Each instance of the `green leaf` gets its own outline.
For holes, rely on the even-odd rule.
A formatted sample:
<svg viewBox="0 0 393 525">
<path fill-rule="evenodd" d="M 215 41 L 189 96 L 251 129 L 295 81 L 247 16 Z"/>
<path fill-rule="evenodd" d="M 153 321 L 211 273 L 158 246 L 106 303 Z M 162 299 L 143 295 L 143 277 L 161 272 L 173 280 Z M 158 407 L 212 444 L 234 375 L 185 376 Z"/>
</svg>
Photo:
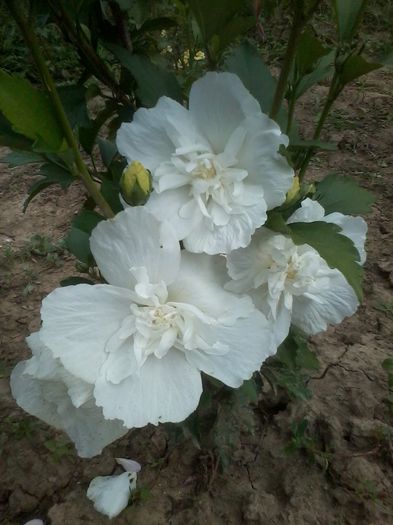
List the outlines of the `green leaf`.
<svg viewBox="0 0 393 525">
<path fill-rule="evenodd" d="M 337 225 L 320 221 L 309 223 L 295 223 L 288 225 L 291 237 L 295 244 L 299 245 L 303 244 L 307 244 L 313 247 L 327 263 L 329 267 L 338 269 L 344 276 L 348 282 L 353 288 L 359 300 L 362 301 L 362 280 L 363 270 L 359 263 L 359 254 L 352 241 L 347 237 L 340 234 L 341 229 Z"/>
<path fill-rule="evenodd" d="M 256 382 L 252 379 L 250 379 L 243 382 L 243 383 L 239 388 L 234 390 L 234 394 L 237 398 L 239 402 L 244 404 L 246 402 L 257 403 L 258 399 L 258 392 Z"/>
<path fill-rule="evenodd" d="M 340 80 L 344 85 L 378 68 L 382 67 L 381 64 L 369 62 L 359 55 L 352 55 L 345 61 L 339 73 Z"/>
<path fill-rule="evenodd" d="M 86 88 L 82 85 L 72 85 L 58 88 L 58 92 L 72 128 L 89 125 L 90 121 L 87 110 L 86 99 Z"/>
<path fill-rule="evenodd" d="M 69 250 L 77 259 L 90 266 L 93 262 L 93 257 L 90 250 L 90 245 L 89 241 L 91 233 L 94 228 L 100 221 L 104 219 L 101 215 L 91 210 L 83 209 L 72 221 L 71 227 L 66 239 L 66 243 Z"/>
<path fill-rule="evenodd" d="M 13 130 L 11 125 L 9 121 L 0 113 L 0 145 L 22 150 L 30 150 L 32 146 L 32 141 L 28 139 L 22 135 L 17 133 Z"/>
<path fill-rule="evenodd" d="M 310 30 L 305 30 L 301 36 L 296 50 L 295 63 L 296 72 L 299 77 L 302 77 L 312 72 L 316 63 L 325 55 L 331 51 L 324 47 L 316 37 L 312 34 Z"/>
<path fill-rule="evenodd" d="M 64 190 L 68 187 L 75 181 L 75 177 L 71 175 L 68 171 L 55 164 L 49 163 L 45 163 L 40 169 L 39 175 L 43 177 L 37 181 L 29 188 L 28 195 L 23 205 L 23 212 L 25 212 L 32 199 L 36 196 L 44 189 L 53 184 L 59 184 Z"/>
<path fill-rule="evenodd" d="M 108 203 L 112 210 L 116 213 L 120 212 L 124 209 L 120 201 L 120 187 L 118 183 L 109 179 L 105 178 L 102 183 L 100 189 L 103 196 Z"/>
<path fill-rule="evenodd" d="M 271 107 L 276 87 L 276 81 L 273 77 L 269 69 L 262 59 L 257 49 L 247 42 L 246 42 L 233 50 L 227 57 L 224 64 L 224 69 L 237 75 L 241 80 L 245 86 L 250 92 L 259 102 L 264 113 L 269 114 Z"/>
<path fill-rule="evenodd" d="M 132 54 L 119 46 L 108 44 L 107 47 L 127 70 L 131 72 L 138 85 L 137 93 L 143 105 L 147 107 L 153 107 L 161 96 L 167 96 L 182 103 L 182 91 L 174 73 L 160 67 L 153 63 L 148 56 Z"/>
<path fill-rule="evenodd" d="M 81 284 L 87 284 L 92 285 L 96 284 L 92 281 L 88 279 L 78 276 L 72 276 L 64 279 L 60 281 L 60 286 L 63 287 L 76 285 Z"/>
<path fill-rule="evenodd" d="M 326 214 L 337 212 L 353 215 L 370 213 L 371 207 L 375 199 L 372 194 L 358 185 L 353 179 L 347 176 L 342 176 L 335 174 L 330 174 L 321 181 L 316 184 L 316 192 L 313 197 L 322 205 L 325 210 Z"/>
<path fill-rule="evenodd" d="M 334 8 L 336 16 L 338 29 L 339 40 L 342 42 L 351 40 L 354 35 L 361 20 L 363 12 L 366 6 L 367 0 L 333 0 Z"/>
<path fill-rule="evenodd" d="M 46 94 L 34 88 L 24 79 L 11 76 L 0 70 L 0 110 L 9 121 L 15 131 L 35 141 L 34 149 L 44 151 L 56 151 L 60 149 L 63 141 L 63 134 L 57 122 L 52 105 Z"/>
<path fill-rule="evenodd" d="M 309 88 L 316 84 L 320 82 L 332 74 L 334 68 L 334 64 L 335 50 L 332 50 L 320 58 L 315 65 L 313 71 L 303 76 L 297 85 L 295 89 L 296 93 L 296 98 L 298 98 L 304 94 Z"/>
<path fill-rule="evenodd" d="M 244 7 L 244 0 L 186 0 L 194 16 L 200 30 L 204 44 L 207 44 L 214 35 L 221 35 L 222 32 L 228 24 Z"/>
<path fill-rule="evenodd" d="M 112 162 L 114 158 L 117 153 L 117 148 L 115 143 L 105 139 L 99 138 L 98 141 L 99 148 L 102 160 L 105 166 L 108 168 Z"/>
<path fill-rule="evenodd" d="M 14 150 L 6 155 L 6 156 L 0 159 L 0 163 L 4 163 L 8 164 L 10 168 L 27 164 L 40 163 L 44 162 L 44 157 L 40 154 L 28 151 L 22 151 Z"/>
</svg>

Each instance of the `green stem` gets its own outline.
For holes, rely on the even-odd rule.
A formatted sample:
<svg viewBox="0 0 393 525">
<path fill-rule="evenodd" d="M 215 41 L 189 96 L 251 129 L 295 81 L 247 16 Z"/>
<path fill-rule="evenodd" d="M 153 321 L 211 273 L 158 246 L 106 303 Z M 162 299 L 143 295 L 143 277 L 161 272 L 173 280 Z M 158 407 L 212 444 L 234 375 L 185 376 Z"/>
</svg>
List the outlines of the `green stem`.
<svg viewBox="0 0 393 525">
<path fill-rule="evenodd" d="M 287 83 L 297 48 L 298 41 L 304 26 L 305 22 L 300 8 L 296 8 L 295 11 L 292 25 L 286 50 L 283 61 L 281 70 L 276 89 L 270 113 L 271 119 L 276 119 L 284 98 L 287 87 Z"/>
<path fill-rule="evenodd" d="M 286 131 L 286 135 L 289 135 L 291 130 L 293 119 L 295 107 L 296 99 L 296 92 L 295 88 L 293 88 L 290 99 L 289 98 L 288 114 Z"/>
<path fill-rule="evenodd" d="M 342 88 L 340 84 L 338 75 L 336 70 L 333 75 L 326 101 L 320 116 L 312 138 L 314 140 L 318 140 L 324 125 L 327 117 L 330 111 L 333 104 L 341 92 Z M 310 147 L 307 151 L 306 155 L 301 165 L 301 168 L 298 175 L 301 182 L 304 177 L 307 168 L 316 148 Z"/>
<path fill-rule="evenodd" d="M 35 34 L 22 13 L 20 9 L 20 5 L 12 0 L 6 0 L 9 9 L 20 28 L 22 32 L 26 42 L 29 47 L 41 76 L 43 83 L 48 93 L 53 104 L 57 119 L 62 129 L 68 145 L 74 154 L 74 161 L 79 175 L 88 191 L 105 216 L 108 218 L 114 217 L 114 213 L 94 182 L 91 178 L 90 174 L 81 156 L 78 145 L 59 96 L 55 85 L 40 49 L 40 46 Z"/>
</svg>

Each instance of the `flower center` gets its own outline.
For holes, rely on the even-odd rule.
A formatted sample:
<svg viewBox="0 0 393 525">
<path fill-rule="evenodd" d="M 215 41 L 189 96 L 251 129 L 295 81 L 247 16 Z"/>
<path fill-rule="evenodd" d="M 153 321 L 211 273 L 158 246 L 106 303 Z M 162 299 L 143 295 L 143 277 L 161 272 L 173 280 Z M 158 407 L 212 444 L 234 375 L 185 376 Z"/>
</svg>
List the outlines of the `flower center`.
<svg viewBox="0 0 393 525">
<path fill-rule="evenodd" d="M 217 173 L 215 168 L 211 160 L 206 158 L 198 162 L 197 166 L 193 169 L 191 173 L 196 177 L 206 180 L 216 177 Z"/>
</svg>

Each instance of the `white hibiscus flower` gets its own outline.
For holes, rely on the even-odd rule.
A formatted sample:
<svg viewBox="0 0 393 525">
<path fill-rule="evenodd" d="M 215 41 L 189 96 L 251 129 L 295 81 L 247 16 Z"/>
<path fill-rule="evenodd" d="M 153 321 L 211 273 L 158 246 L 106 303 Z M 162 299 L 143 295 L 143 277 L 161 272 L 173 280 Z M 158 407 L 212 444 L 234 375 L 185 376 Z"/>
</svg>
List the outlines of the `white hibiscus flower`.
<svg viewBox="0 0 393 525">
<path fill-rule="evenodd" d="M 322 221 L 338 225 L 342 230 L 341 234 L 351 239 L 359 253 L 360 259 L 360 264 L 364 264 L 366 260 L 365 244 L 367 232 L 367 222 L 361 217 L 356 217 L 336 212 L 326 215 L 323 206 L 318 202 L 309 198 L 307 198 L 301 202 L 301 207 L 296 210 L 287 221 L 288 224 L 299 222 L 309 222 Z"/>
<path fill-rule="evenodd" d="M 258 103 L 235 74 L 210 72 L 193 84 L 190 94 L 188 110 L 176 102 L 166 97 L 161 98 L 153 109 L 138 109 L 132 122 L 122 124 L 117 136 L 117 144 L 119 151 L 129 162 L 138 161 L 151 171 L 154 190 L 146 206 L 159 220 L 169 220 L 174 227 L 178 239 L 183 241 L 187 251 L 210 254 L 227 253 L 236 248 L 247 246 L 255 229 L 266 222 L 266 210 L 281 205 L 293 181 L 293 172 L 286 160 L 278 151 L 280 146 L 288 144 L 288 138 L 282 134 L 277 124 L 262 112 Z"/>
<path fill-rule="evenodd" d="M 97 407 L 93 395 L 93 386 L 70 373 L 63 367 L 59 359 L 54 358 L 52 352 L 42 343 L 39 331 L 30 335 L 26 340 L 33 354 L 31 358 L 18 364 L 13 371 L 11 377 L 11 385 L 12 393 L 18 404 L 27 412 L 41 419 L 51 426 L 66 432 L 75 444 L 79 455 L 83 457 L 92 457 L 101 453 L 103 448 L 129 431 L 120 421 L 114 421 L 105 420 L 101 408 Z"/>
<path fill-rule="evenodd" d="M 261 228 L 254 234 L 251 244 L 246 248 L 236 250 L 228 255 L 227 260 L 228 272 L 232 280 L 226 286 L 227 290 L 250 294 L 258 308 L 275 324 L 276 343 L 280 344 L 288 334 L 291 323 L 311 335 L 325 330 L 329 324 L 336 324 L 355 312 L 359 303 L 355 293 L 339 270 L 330 268 L 317 251 L 307 244 L 296 246 L 288 236 L 275 233 L 265 228 Z M 307 198 L 299 209 L 294 213 L 287 222 L 310 222 L 317 220 L 336 223 L 343 229 L 342 233 L 352 239 L 360 254 L 361 258 L 365 259 L 364 245 L 366 226 L 362 218 L 346 216 L 336 213 L 325 216 L 323 207 Z"/>
<path fill-rule="evenodd" d="M 91 249 L 100 270 L 109 284 L 88 285 L 84 284 L 56 289 L 44 299 L 41 310 L 42 324 L 40 339 L 51 357 L 59 361 L 66 372 L 78 385 L 76 396 L 78 403 L 86 398 L 102 410 L 105 419 L 119 421 L 128 428 L 169 421 L 181 422 L 197 407 L 202 390 L 201 370 L 232 387 L 240 387 L 275 349 L 271 325 L 255 307 L 249 297 L 240 297 L 223 289 L 222 258 L 181 252 L 179 244 L 168 224 L 162 224 L 143 208 L 126 209 L 113 219 L 99 223 L 91 235 Z M 19 403 L 27 410 L 45 419 L 38 405 L 42 402 L 38 394 L 27 403 L 25 390 L 30 388 L 30 376 L 16 372 L 13 389 Z M 71 395 L 66 382 L 63 395 Z M 87 389 L 85 394 L 80 393 L 81 385 Z M 83 435 L 84 430 L 81 425 L 78 429 Z M 113 440 L 119 436 L 114 431 Z"/>
</svg>

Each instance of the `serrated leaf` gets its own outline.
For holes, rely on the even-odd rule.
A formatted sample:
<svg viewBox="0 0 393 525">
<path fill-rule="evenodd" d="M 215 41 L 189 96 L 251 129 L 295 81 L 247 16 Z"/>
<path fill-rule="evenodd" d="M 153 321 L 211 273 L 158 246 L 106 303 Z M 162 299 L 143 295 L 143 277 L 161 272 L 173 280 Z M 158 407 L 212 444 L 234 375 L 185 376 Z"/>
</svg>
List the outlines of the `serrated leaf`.
<svg viewBox="0 0 393 525">
<path fill-rule="evenodd" d="M 16 133 L 12 128 L 10 123 L 4 116 L 0 111 L 0 145 L 22 150 L 30 150 L 32 146 L 33 142 L 29 139 L 20 134 Z"/>
<path fill-rule="evenodd" d="M 329 267 L 338 269 L 344 276 L 355 292 L 359 300 L 362 301 L 362 280 L 363 270 L 359 263 L 359 254 L 352 241 L 347 237 L 340 234 L 341 229 L 337 225 L 320 221 L 310 223 L 295 223 L 288 225 L 291 237 L 295 244 L 299 245 L 303 244 L 307 244 L 313 247 L 327 263 Z"/>
<path fill-rule="evenodd" d="M 28 80 L 9 75 L 0 69 L 0 110 L 10 123 L 15 131 L 35 141 L 35 149 L 43 151 L 56 151 L 60 149 L 63 141 L 63 133 L 56 119 L 52 105 L 46 94 L 32 87 Z"/>
<path fill-rule="evenodd" d="M 274 96 L 276 85 L 276 81 L 273 77 L 269 69 L 262 59 L 258 50 L 249 43 L 245 42 L 230 52 L 224 63 L 224 69 L 237 75 L 253 96 L 257 99 L 261 106 L 262 111 L 269 114 Z"/>
<path fill-rule="evenodd" d="M 322 205 L 325 210 L 326 214 L 337 212 L 354 215 L 361 214 L 365 214 L 371 212 L 371 206 L 375 200 L 373 195 L 368 191 L 360 187 L 351 177 L 334 174 L 330 174 L 321 181 L 316 184 L 316 191 L 314 198 Z"/>
<path fill-rule="evenodd" d="M 129 51 L 116 45 L 108 44 L 107 47 L 116 57 L 120 62 L 132 75 L 135 79 L 138 85 L 137 93 L 143 105 L 147 107 L 153 107 L 161 96 L 167 96 L 182 103 L 182 91 L 174 73 L 160 67 L 153 63 L 150 58 L 144 55 L 131 54 Z"/>
<path fill-rule="evenodd" d="M 44 189 L 51 185 L 58 184 L 64 189 L 70 186 L 76 179 L 69 172 L 57 165 L 48 163 L 41 166 L 39 174 L 44 177 L 33 183 L 28 192 L 28 196 L 24 202 L 23 207 L 23 212 L 25 212 L 31 200 L 39 194 Z"/>
</svg>

